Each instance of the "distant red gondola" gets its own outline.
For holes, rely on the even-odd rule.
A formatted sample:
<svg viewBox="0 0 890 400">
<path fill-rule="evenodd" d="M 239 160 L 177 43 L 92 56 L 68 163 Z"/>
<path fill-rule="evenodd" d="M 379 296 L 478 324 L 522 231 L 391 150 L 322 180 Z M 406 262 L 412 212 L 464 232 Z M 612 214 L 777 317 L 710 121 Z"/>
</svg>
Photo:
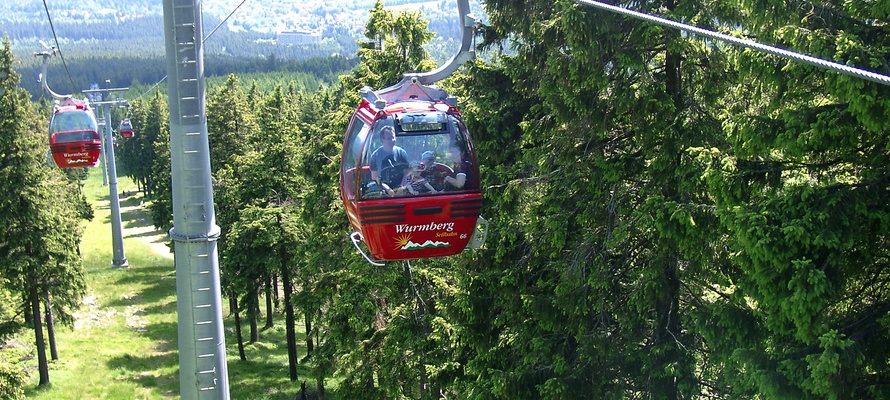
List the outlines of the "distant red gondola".
<svg viewBox="0 0 890 400">
<path fill-rule="evenodd" d="M 97 122 L 94 113 L 86 100 L 79 100 L 68 97 L 55 105 L 50 124 L 50 146 L 52 155 L 56 165 L 60 168 L 93 167 L 99 164 L 102 143 L 99 135 Z"/>
<path fill-rule="evenodd" d="M 119 133 L 122 138 L 132 138 L 134 135 L 134 131 L 132 127 L 131 123 L 129 119 L 123 119 L 119 126 Z"/>
</svg>

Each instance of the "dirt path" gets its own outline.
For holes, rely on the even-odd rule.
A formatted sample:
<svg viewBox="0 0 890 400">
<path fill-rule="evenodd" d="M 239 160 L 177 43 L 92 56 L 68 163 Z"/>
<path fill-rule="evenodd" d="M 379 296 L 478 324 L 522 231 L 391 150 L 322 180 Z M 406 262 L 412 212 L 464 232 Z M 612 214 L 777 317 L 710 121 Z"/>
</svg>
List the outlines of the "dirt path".
<svg viewBox="0 0 890 400">
<path fill-rule="evenodd" d="M 170 239 L 166 232 L 154 228 L 147 211 L 143 206 L 140 196 L 129 195 L 125 194 L 120 196 L 120 213 L 122 225 L 122 234 L 124 239 L 136 238 L 146 244 L 157 254 L 173 260 L 173 255 L 167 243 Z M 145 312 L 138 304 L 128 305 L 124 311 L 116 310 L 112 307 L 103 307 L 100 295 L 90 291 L 83 299 L 81 308 L 74 313 L 75 318 L 74 329 L 101 329 L 114 323 L 116 315 L 125 315 L 127 326 L 138 331 L 144 330 L 147 322 L 143 316 Z M 97 214 L 107 212 L 109 207 L 109 200 L 99 200 L 96 205 Z M 129 300 L 138 295 L 134 291 L 123 295 L 123 300 Z"/>
</svg>

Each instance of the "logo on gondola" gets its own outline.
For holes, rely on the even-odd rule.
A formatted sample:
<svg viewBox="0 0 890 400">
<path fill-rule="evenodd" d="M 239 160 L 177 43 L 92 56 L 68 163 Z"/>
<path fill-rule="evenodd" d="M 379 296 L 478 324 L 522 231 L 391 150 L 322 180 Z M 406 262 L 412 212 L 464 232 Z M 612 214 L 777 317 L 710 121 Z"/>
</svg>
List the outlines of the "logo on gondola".
<svg viewBox="0 0 890 400">
<path fill-rule="evenodd" d="M 76 159 L 74 160 L 67 160 L 67 164 L 75 164 L 84 163 L 88 163 L 91 161 L 87 159 Z"/>
<path fill-rule="evenodd" d="M 85 157 L 89 155 L 87 152 L 79 152 L 77 153 L 64 153 L 62 154 L 66 157 Z"/>
<path fill-rule="evenodd" d="M 399 224 L 395 225 L 396 233 L 402 233 L 434 231 L 445 231 L 449 232 L 453 231 L 454 227 L 454 222 L 440 223 L 431 222 L 431 223 L 415 225 Z"/>
<path fill-rule="evenodd" d="M 428 240 L 420 244 L 413 242 L 410 235 L 403 235 L 396 238 L 396 250 L 421 250 L 431 248 L 435 248 L 450 247 L 451 243 L 445 242 Z"/>
</svg>

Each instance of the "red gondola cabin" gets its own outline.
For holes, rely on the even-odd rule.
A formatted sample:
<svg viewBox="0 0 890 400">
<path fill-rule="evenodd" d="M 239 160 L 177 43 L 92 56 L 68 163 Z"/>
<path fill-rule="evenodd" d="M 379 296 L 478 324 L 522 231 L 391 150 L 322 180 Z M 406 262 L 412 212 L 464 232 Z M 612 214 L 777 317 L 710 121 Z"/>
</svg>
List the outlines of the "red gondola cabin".
<svg viewBox="0 0 890 400">
<path fill-rule="evenodd" d="M 132 127 L 131 123 L 129 119 L 123 119 L 119 126 L 119 133 L 121 137 L 126 139 L 134 137 L 134 131 Z"/>
<path fill-rule="evenodd" d="M 99 163 L 102 143 L 98 131 L 97 121 L 87 101 L 67 98 L 55 105 L 50 124 L 50 142 L 51 152 L 56 165 L 60 168 L 93 167 Z"/>
<path fill-rule="evenodd" d="M 399 88 L 397 93 L 375 93 L 366 88 L 362 91 L 364 99 L 356 110 L 345 137 L 341 164 L 340 189 L 350 223 L 355 231 L 352 241 L 364 241 L 374 260 L 402 260 L 456 255 L 478 240 L 477 225 L 485 221 L 481 219 L 482 195 L 480 191 L 478 166 L 469 133 L 455 105 L 456 100 L 437 87 L 425 86 L 413 82 Z"/>
</svg>

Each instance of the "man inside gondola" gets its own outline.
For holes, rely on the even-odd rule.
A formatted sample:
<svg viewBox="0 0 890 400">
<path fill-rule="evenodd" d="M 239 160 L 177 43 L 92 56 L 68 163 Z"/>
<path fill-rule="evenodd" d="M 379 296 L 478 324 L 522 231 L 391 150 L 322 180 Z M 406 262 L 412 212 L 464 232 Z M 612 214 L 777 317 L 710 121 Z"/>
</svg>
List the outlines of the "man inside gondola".
<svg viewBox="0 0 890 400">
<path fill-rule="evenodd" d="M 388 188 L 398 187 L 403 176 L 402 171 L 409 163 L 407 152 L 400 147 L 396 146 L 396 137 L 395 132 L 392 126 L 385 126 L 377 133 L 382 145 L 371 154 L 370 161 L 370 165 L 371 179 Z"/>
</svg>

